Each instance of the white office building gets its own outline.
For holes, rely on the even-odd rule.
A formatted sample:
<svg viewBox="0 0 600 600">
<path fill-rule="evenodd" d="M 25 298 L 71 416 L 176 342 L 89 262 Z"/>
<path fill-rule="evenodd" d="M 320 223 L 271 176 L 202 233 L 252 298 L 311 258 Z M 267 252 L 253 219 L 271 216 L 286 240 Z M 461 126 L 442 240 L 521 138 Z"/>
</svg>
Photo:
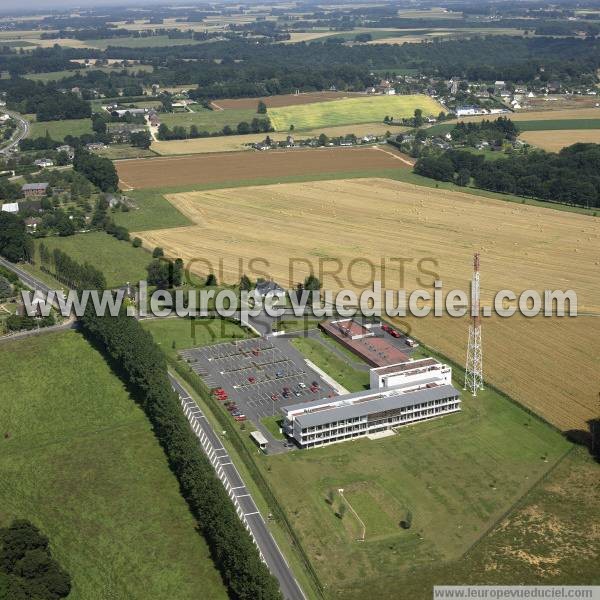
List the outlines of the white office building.
<svg viewBox="0 0 600 600">
<path fill-rule="evenodd" d="M 451 384 L 451 368 L 433 359 L 423 359 L 371 370 L 371 390 L 363 391 L 284 407 L 284 432 L 302 448 L 310 448 L 353 439 L 367 435 L 379 433 L 401 426 L 443 416 L 460 411 L 461 403 L 459 393 Z"/>
</svg>

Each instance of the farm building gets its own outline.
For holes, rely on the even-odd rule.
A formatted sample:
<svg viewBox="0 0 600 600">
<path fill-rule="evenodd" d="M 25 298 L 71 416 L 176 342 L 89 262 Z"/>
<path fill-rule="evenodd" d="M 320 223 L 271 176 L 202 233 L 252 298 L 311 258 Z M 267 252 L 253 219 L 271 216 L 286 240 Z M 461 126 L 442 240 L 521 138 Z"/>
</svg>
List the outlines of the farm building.
<svg viewBox="0 0 600 600">
<path fill-rule="evenodd" d="M 460 394 L 451 384 L 451 367 L 432 359 L 424 359 L 419 361 L 407 362 L 382 369 L 372 369 L 370 390 L 283 407 L 284 421 L 283 429 L 288 436 L 294 439 L 301 448 L 317 447 L 379 433 L 404 425 L 439 417 L 460 411 Z"/>
<path fill-rule="evenodd" d="M 12 202 L 10 203 L 6 203 L 2 204 L 1 209 L 2 212 L 6 212 L 15 214 L 19 212 L 19 204 L 16 202 Z"/>
<path fill-rule="evenodd" d="M 352 319 L 323 321 L 319 326 L 325 333 L 359 356 L 372 367 L 379 367 L 402 363 L 407 361 L 408 357 L 396 347 L 380 337 L 376 337 L 369 325 L 363 325 Z"/>
<path fill-rule="evenodd" d="M 25 197 L 38 196 L 43 196 L 46 194 L 49 184 L 47 183 L 27 183 L 22 186 L 22 192 Z"/>
</svg>

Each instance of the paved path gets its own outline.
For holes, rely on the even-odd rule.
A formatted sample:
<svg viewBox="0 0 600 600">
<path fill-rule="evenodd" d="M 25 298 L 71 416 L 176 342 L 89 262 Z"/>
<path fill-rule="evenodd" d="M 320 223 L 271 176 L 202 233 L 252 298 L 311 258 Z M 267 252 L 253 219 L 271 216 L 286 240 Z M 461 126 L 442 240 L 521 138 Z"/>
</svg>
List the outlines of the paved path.
<svg viewBox="0 0 600 600">
<path fill-rule="evenodd" d="M 234 504 L 238 515 L 250 533 L 259 550 L 261 556 L 272 574 L 278 579 L 281 591 L 286 600 L 305 600 L 305 597 L 288 564 L 271 534 L 251 495 L 238 471 L 220 440 L 203 413 L 184 387 L 170 374 L 171 385 L 178 394 L 185 414 L 194 432 L 199 439 L 203 449 L 211 462 Z"/>
<path fill-rule="evenodd" d="M 3 110 L 17 121 L 17 127 L 12 137 L 7 144 L 0 149 L 0 154 L 8 154 L 13 148 L 18 147 L 20 141 L 28 136 L 30 128 L 29 122 L 18 113 L 5 109 Z"/>
</svg>

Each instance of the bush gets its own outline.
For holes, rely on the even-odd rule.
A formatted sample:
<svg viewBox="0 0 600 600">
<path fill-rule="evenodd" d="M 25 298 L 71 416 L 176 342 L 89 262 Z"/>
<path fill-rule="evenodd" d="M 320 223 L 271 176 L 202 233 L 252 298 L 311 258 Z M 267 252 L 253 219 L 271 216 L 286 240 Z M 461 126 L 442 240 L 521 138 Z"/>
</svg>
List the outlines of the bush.
<svg viewBox="0 0 600 600">
<path fill-rule="evenodd" d="M 133 247 L 138 248 L 142 246 L 142 242 L 141 238 L 137 237 L 135 237 L 132 241 L 132 245 Z"/>
</svg>

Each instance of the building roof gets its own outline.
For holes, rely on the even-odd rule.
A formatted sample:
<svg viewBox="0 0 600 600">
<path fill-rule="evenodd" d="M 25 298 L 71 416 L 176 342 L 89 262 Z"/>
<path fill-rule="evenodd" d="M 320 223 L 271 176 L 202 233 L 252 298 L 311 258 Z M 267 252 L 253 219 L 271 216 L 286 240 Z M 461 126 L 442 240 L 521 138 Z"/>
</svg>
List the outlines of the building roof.
<svg viewBox="0 0 600 600">
<path fill-rule="evenodd" d="M 259 431 L 254 431 L 249 435 L 260 445 L 264 445 L 268 444 L 268 441 L 266 437 Z"/>
<path fill-rule="evenodd" d="M 261 295 L 264 296 L 269 293 L 282 292 L 284 291 L 282 287 L 278 284 L 272 280 L 257 282 L 255 287 L 257 292 Z"/>
<path fill-rule="evenodd" d="M 16 213 L 19 211 L 19 203 L 17 202 L 13 202 L 11 203 L 3 203 L 1 209 L 3 212 Z"/>
<path fill-rule="evenodd" d="M 441 363 L 435 359 L 431 358 L 425 358 L 423 359 L 406 362 L 375 368 L 372 370 L 379 375 L 383 375 L 394 374 L 430 366 L 440 365 Z"/>
<path fill-rule="evenodd" d="M 346 395 L 330 400 L 320 400 L 285 407 L 283 412 L 292 412 L 296 410 L 314 410 L 295 417 L 301 428 L 323 425 L 335 421 L 367 416 L 367 415 L 384 411 L 413 406 L 425 402 L 429 402 L 459 395 L 458 390 L 451 385 L 445 384 L 403 393 L 402 388 L 390 388 L 384 391 L 378 390 L 364 391 Z"/>
<path fill-rule="evenodd" d="M 22 190 L 23 192 L 28 191 L 45 191 L 48 187 L 49 183 L 27 183 L 22 186 Z"/>
</svg>

